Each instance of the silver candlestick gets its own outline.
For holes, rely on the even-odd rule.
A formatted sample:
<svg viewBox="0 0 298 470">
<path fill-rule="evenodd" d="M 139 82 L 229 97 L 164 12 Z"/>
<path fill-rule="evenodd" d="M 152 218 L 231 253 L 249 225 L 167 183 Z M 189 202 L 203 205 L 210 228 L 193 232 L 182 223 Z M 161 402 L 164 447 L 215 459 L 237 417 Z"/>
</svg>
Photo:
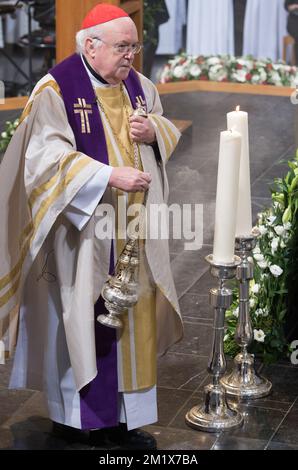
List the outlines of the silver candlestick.
<svg viewBox="0 0 298 470">
<path fill-rule="evenodd" d="M 205 387 L 205 399 L 204 404 L 194 407 L 185 415 L 186 423 L 191 427 L 202 431 L 213 432 L 223 431 L 238 427 L 243 423 L 243 417 L 239 412 L 231 409 L 227 403 L 225 388 L 220 384 L 220 379 L 224 374 L 226 370 L 226 362 L 224 352 L 224 329 L 225 313 L 232 303 L 232 291 L 223 285 L 226 280 L 235 278 L 236 268 L 240 262 L 240 258 L 235 255 L 233 263 L 229 264 L 219 264 L 213 261 L 213 255 L 208 255 L 205 260 L 211 265 L 211 274 L 218 279 L 219 284 L 217 288 L 210 289 L 210 303 L 214 310 L 215 314 L 214 323 L 213 344 L 207 370 L 212 376 L 212 382 Z"/>
<path fill-rule="evenodd" d="M 241 260 L 241 264 L 237 267 L 236 276 L 239 282 L 239 315 L 235 335 L 235 340 L 241 348 L 241 352 L 234 357 L 234 369 L 230 374 L 226 374 L 221 380 L 222 385 L 224 386 L 228 395 L 237 397 L 241 399 L 251 399 L 263 397 L 270 393 L 272 385 L 266 378 L 259 376 L 255 370 L 254 363 L 254 354 L 249 354 L 247 350 L 253 338 L 253 331 L 250 317 L 249 296 L 249 284 L 251 279 L 253 279 L 253 265 L 248 258 L 256 244 L 256 239 L 254 235 L 247 237 L 237 237 L 235 248 L 239 253 Z"/>
</svg>

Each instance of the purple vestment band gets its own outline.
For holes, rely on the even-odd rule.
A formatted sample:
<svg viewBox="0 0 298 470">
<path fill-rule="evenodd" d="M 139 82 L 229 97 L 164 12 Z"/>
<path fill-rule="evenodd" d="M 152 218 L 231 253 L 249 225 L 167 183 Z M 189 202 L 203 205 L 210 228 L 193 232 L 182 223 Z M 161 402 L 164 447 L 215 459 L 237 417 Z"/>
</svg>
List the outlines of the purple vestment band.
<svg viewBox="0 0 298 470">
<path fill-rule="evenodd" d="M 69 124 L 71 125 L 76 141 L 77 149 L 96 160 L 108 165 L 109 163 L 104 131 L 98 107 L 96 95 L 85 67 L 81 58 L 78 54 L 74 54 L 50 70 L 50 72 L 57 82 L 61 91 L 67 113 Z M 124 82 L 126 87 L 133 107 L 136 108 L 137 97 L 141 96 L 145 103 L 145 96 L 137 73 L 132 68 L 128 77 Z M 74 105 L 78 103 L 78 98 L 84 99 L 86 104 L 91 106 L 92 113 L 88 114 L 90 126 L 90 132 L 82 133 L 81 115 L 74 112 Z"/>
<path fill-rule="evenodd" d="M 100 162 L 109 165 L 109 160 L 103 125 L 101 119 L 95 93 L 82 59 L 78 54 L 74 54 L 49 71 L 58 84 L 63 97 L 69 123 L 72 128 L 75 137 L 77 150 L 82 152 Z M 100 297 L 95 306 L 95 330 L 96 354 L 98 373 L 94 380 L 80 391 L 81 413 L 81 429 L 96 429 L 118 425 L 118 394 L 116 333 L 114 329 L 103 326 L 96 321 L 96 317 L 105 310 L 103 299 Z M 137 97 L 141 97 L 146 103 L 144 92 L 137 74 L 132 68 L 128 77 L 124 82 L 130 98 L 132 106 L 136 109 Z M 82 133 L 82 117 L 80 110 L 88 116 L 89 126 Z M 110 274 L 114 268 L 113 256 L 111 251 Z"/>
</svg>

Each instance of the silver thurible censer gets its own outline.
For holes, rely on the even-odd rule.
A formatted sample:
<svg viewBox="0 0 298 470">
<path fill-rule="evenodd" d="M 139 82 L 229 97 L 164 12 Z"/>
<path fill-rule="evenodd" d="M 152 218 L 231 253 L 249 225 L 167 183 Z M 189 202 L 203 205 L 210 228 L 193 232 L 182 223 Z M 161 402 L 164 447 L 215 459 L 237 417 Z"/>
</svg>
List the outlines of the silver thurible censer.
<svg viewBox="0 0 298 470">
<path fill-rule="evenodd" d="M 120 317 L 127 309 L 132 307 L 137 303 L 138 299 L 139 281 L 138 283 L 139 269 L 139 238 L 129 238 L 117 262 L 114 275 L 110 277 L 104 285 L 101 294 L 105 302 L 105 306 L 109 313 L 107 314 L 102 314 L 97 317 L 97 320 L 104 325 L 114 328 L 121 329 L 123 325 L 122 321 Z"/>
<path fill-rule="evenodd" d="M 114 328 L 119 329 L 123 328 L 123 323 L 120 317 L 130 308 L 137 304 L 139 295 L 139 275 L 140 253 L 140 237 L 144 232 L 145 216 L 140 214 L 139 222 L 136 227 L 136 234 L 129 237 L 122 252 L 119 257 L 116 265 L 114 275 L 109 277 L 105 283 L 101 292 L 101 295 L 104 300 L 106 309 L 109 310 L 107 314 L 100 314 L 96 319 L 103 325 Z M 139 96 L 136 103 L 136 108 L 132 115 L 141 116 L 147 119 L 146 102 L 145 104 Z M 139 149 L 137 144 L 132 142 L 134 162 L 134 168 L 139 169 Z M 145 208 L 148 194 L 147 189 L 142 206 Z"/>
</svg>

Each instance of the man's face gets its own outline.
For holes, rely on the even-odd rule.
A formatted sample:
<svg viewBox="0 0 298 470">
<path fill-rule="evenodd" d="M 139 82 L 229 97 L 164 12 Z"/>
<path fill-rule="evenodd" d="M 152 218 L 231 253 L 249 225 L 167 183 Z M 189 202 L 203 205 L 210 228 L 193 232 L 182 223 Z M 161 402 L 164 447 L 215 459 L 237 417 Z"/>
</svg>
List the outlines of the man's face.
<svg viewBox="0 0 298 470">
<path fill-rule="evenodd" d="M 128 18 L 119 18 L 119 19 L 109 22 L 104 25 L 104 33 L 99 36 L 103 41 L 99 48 L 97 46 L 93 52 L 92 50 L 90 62 L 95 71 L 101 75 L 108 83 L 116 84 L 126 79 L 132 66 L 134 58 L 134 54 L 131 52 L 119 54 L 119 52 L 112 46 L 123 45 L 135 45 L 138 41 L 138 36 L 136 27 L 132 20 Z"/>
</svg>

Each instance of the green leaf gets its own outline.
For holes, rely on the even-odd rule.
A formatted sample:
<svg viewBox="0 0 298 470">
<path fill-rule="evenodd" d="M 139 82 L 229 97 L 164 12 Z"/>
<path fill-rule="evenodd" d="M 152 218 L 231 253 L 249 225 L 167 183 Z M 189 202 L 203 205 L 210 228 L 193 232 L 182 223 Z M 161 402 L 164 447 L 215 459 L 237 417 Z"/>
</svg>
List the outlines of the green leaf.
<svg viewBox="0 0 298 470">
<path fill-rule="evenodd" d="M 278 318 L 279 322 L 282 322 L 287 312 L 287 309 L 284 309 L 278 313 Z"/>
<path fill-rule="evenodd" d="M 287 161 L 288 165 L 291 169 L 295 171 L 297 168 L 297 162 L 295 161 L 288 161 L 288 163 Z"/>
<path fill-rule="evenodd" d="M 292 214 L 291 206 L 289 205 L 286 209 L 283 215 L 282 220 L 283 224 L 285 224 L 291 220 Z"/>
</svg>

